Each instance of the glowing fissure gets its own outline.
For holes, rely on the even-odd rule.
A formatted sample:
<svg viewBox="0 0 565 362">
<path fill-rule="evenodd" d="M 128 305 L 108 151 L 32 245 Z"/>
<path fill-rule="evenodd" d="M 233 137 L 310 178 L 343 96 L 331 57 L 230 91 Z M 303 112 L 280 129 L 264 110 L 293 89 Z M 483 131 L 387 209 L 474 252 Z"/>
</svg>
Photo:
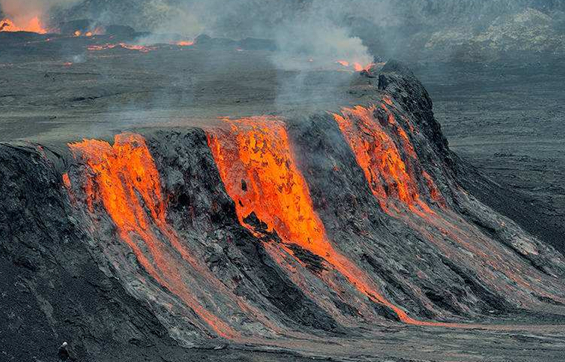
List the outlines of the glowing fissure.
<svg viewBox="0 0 565 362">
<path fill-rule="evenodd" d="M 208 132 L 208 142 L 227 192 L 235 202 L 237 215 L 241 224 L 260 237 L 264 236 L 263 231 L 248 223 L 248 217 L 254 213 L 259 220 L 265 223 L 269 232 L 276 232 L 286 244 L 295 244 L 322 258 L 349 281 L 353 286 L 372 300 L 389 308 L 404 322 L 414 324 L 423 324 L 411 318 L 401 309 L 384 298 L 369 277 L 351 261 L 334 249 L 326 235 L 325 227 L 314 210 L 307 183 L 295 164 L 292 150 L 284 124 L 280 119 L 265 116 L 231 120 L 224 120 L 230 127 L 230 131 L 216 129 Z"/>
<path fill-rule="evenodd" d="M 37 15 L 24 23 L 18 21 L 17 23 L 7 18 L 0 21 L 0 32 L 32 32 L 40 34 L 44 34 L 48 32 L 43 26 L 41 21 Z"/>
<path fill-rule="evenodd" d="M 210 328 L 218 335 L 227 338 L 237 336 L 236 332 L 223 321 L 203 307 L 182 279 L 183 266 L 173 257 L 161 238 L 165 237 L 182 257 L 194 267 L 197 263 L 193 261 L 181 244 L 175 232 L 166 222 L 166 205 L 162 194 L 160 176 L 143 137 L 135 134 L 122 134 L 116 136 L 114 146 L 104 141 L 91 140 L 70 144 L 70 148 L 76 158 L 84 160 L 92 172 L 86 175 L 86 183 L 84 187 L 90 212 L 94 212 L 95 206 L 101 204 L 116 225 L 120 238 L 132 249 L 140 263 L 155 280 L 176 295 L 206 323 L 205 328 Z M 71 182 L 64 178 L 65 186 Z"/>
</svg>

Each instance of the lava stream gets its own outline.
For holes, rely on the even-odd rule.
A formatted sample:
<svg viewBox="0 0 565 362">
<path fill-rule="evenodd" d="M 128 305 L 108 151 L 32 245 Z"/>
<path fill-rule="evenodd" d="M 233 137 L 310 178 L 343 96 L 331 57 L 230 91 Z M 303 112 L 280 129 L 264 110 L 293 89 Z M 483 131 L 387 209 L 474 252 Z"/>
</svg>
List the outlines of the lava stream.
<svg viewBox="0 0 565 362">
<path fill-rule="evenodd" d="M 144 53 L 148 53 L 157 49 L 156 47 L 152 46 L 135 45 L 131 44 L 123 43 L 116 44 L 93 45 L 90 45 L 86 48 L 90 51 L 97 51 L 110 50 L 115 48 L 119 48 L 138 51 Z"/>
<path fill-rule="evenodd" d="M 404 205 L 413 211 L 419 213 L 423 211 L 429 213 L 433 212 L 421 198 L 417 180 L 405 160 L 408 157 L 416 159 L 415 151 L 404 129 L 398 125 L 392 113 L 383 104 L 383 108 L 388 114 L 388 125 L 384 126 L 375 119 L 376 106 L 367 107 L 357 106 L 353 108 L 344 108 L 341 115 L 333 114 L 338 125 L 364 173 L 372 192 L 385 212 L 392 210 L 399 211 L 399 206 Z M 430 194 L 435 198 L 440 199 L 439 194 L 431 178 L 423 176 L 427 181 Z M 400 137 L 401 142 L 396 143 L 385 127 L 397 133 Z M 401 154 L 401 149 L 405 155 Z"/>
<path fill-rule="evenodd" d="M 254 117 L 235 120 L 224 120 L 231 128 L 231 132 L 216 130 L 208 132 L 208 142 L 228 193 L 235 203 L 237 215 L 241 224 L 259 237 L 265 236 L 264 232 L 276 232 L 282 239 L 285 244 L 295 244 L 322 258 L 344 276 L 361 292 L 372 300 L 393 310 L 401 321 L 412 324 L 425 324 L 411 318 L 401 309 L 384 298 L 369 277 L 351 261 L 334 249 L 326 235 L 324 226 L 313 208 L 309 190 L 305 180 L 295 164 L 293 154 L 284 123 L 279 119 L 272 117 Z M 253 214 L 266 225 L 266 230 L 259 230 L 249 222 L 249 217 Z"/>
<path fill-rule="evenodd" d="M 93 173 L 86 174 L 87 181 L 85 188 L 89 208 L 92 213 L 96 204 L 101 204 L 116 225 L 120 238 L 132 249 L 140 263 L 155 280 L 175 294 L 188 306 L 218 335 L 227 338 L 237 336 L 236 332 L 224 322 L 204 308 L 182 279 L 183 264 L 177 262 L 160 237 L 165 237 L 186 260 L 190 257 L 183 251 L 175 231 L 166 222 L 166 205 L 162 194 L 160 176 L 143 137 L 135 134 L 122 134 L 116 136 L 114 146 L 106 142 L 95 140 L 88 140 L 68 145 L 75 157 L 84 160 Z M 65 184 L 71 183 L 65 180 Z M 142 250 L 147 248 L 148 252 Z"/>
<path fill-rule="evenodd" d="M 475 229 L 464 221 L 457 227 L 449 218 L 450 212 L 446 208 L 440 213 L 435 212 L 420 198 L 418 185 L 427 189 L 429 196 L 439 206 L 445 208 L 445 201 L 431 176 L 423 170 L 420 182 L 409 169 L 410 163 L 414 164 L 418 162 L 414 149 L 405 131 L 397 122 L 389 108 L 395 106 L 389 96 L 384 98 L 381 107 L 387 114 L 387 123 L 380 122 L 376 115 L 377 106 L 346 108 L 342 109 L 341 115 L 334 114 L 334 118 L 348 143 L 365 175 L 372 192 L 384 211 L 407 222 L 411 228 L 420 232 L 430 241 L 440 248 L 444 254 L 452 258 L 460 257 L 460 249 L 453 249 L 441 239 L 428 232 L 428 227 L 434 227 L 442 234 L 447 236 L 465 250 L 479 257 L 484 278 L 494 281 L 496 272 L 501 273 L 525 290 L 535 291 L 543 296 L 557 300 L 562 298 L 546 293 L 543 289 L 529 283 L 524 276 L 528 274 L 523 264 L 518 261 L 514 255 L 504 248 L 484 249 L 488 242 L 483 242 L 481 233 L 472 234 L 465 232 L 465 228 Z M 404 205 L 417 216 L 424 220 L 425 227 L 411 219 L 407 213 L 401 212 L 399 206 Z M 391 131 L 395 134 L 394 138 L 390 136 Z M 543 277 L 538 274 L 535 278 Z M 497 284 L 491 281 L 492 286 Z"/>
</svg>

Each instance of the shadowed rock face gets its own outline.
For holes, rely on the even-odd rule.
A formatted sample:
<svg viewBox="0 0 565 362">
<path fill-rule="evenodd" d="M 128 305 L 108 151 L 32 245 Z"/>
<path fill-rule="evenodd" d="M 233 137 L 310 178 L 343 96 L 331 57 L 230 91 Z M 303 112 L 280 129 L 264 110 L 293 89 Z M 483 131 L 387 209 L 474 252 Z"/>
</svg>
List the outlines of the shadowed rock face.
<svg viewBox="0 0 565 362">
<path fill-rule="evenodd" d="M 214 127 L 156 130 L 142 134 L 122 133 L 110 141 L 88 140 L 70 144 L 61 155 L 37 145 L 0 145 L 0 262 L 3 298 L 9 308 L 2 308 L 4 352 L 11 358 L 27 359 L 31 356 L 54 356 L 62 342 L 68 341 L 76 357 L 110 361 L 111 356 L 124 356 L 126 360 L 162 358 L 181 360 L 204 352 L 184 347 L 237 346 L 253 349 L 268 346 L 319 356 L 352 356 L 363 345 L 374 358 L 373 344 L 379 331 L 389 328 L 406 330 L 422 345 L 426 329 L 451 333 L 491 327 L 492 320 L 546 318 L 563 320 L 565 258 L 523 230 L 518 225 L 488 208 L 462 187 L 460 179 L 468 176 L 448 147 L 432 111 L 432 103 L 425 89 L 405 66 L 391 61 L 381 70 L 372 69 L 359 76 L 352 88 L 364 103 L 309 117 L 256 117 L 222 120 Z M 319 344 L 331 340 L 342 346 L 339 351 Z M 227 355 L 236 357 L 245 353 L 232 350 Z"/>
</svg>

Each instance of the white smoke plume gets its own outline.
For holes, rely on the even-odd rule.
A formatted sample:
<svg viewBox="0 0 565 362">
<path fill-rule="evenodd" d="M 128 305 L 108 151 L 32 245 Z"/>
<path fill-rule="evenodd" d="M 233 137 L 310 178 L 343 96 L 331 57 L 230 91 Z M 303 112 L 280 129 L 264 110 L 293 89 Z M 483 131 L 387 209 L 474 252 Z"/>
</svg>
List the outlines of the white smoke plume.
<svg viewBox="0 0 565 362">
<path fill-rule="evenodd" d="M 312 68 L 319 69 L 329 69 L 338 67 L 340 61 L 344 65 L 351 65 L 356 64 L 365 66 L 373 62 L 373 58 L 369 53 L 367 48 L 358 37 L 351 36 L 347 28 L 335 25 L 324 18 L 312 19 L 306 22 L 293 21 L 282 26 L 274 35 L 278 50 L 273 59 L 278 68 L 286 70 L 300 70 Z"/>
</svg>

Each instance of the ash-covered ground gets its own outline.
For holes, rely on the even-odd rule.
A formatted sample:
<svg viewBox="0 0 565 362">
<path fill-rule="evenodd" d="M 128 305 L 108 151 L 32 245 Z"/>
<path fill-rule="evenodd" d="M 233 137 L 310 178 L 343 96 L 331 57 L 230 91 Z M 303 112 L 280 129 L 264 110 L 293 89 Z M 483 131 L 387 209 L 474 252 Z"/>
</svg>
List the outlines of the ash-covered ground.
<svg viewBox="0 0 565 362">
<path fill-rule="evenodd" d="M 309 64 L 304 70 L 281 70 L 273 65 L 272 43 L 254 40 L 233 41 L 204 38 L 192 45 L 165 44 L 134 48 L 108 36 L 84 37 L 20 34 L 0 34 L 0 153 L 1 221 L 2 320 L 0 356 L 6 360 L 154 361 L 215 360 L 470 361 L 561 361 L 564 349 L 565 261 L 561 251 L 560 146 L 559 85 L 553 67 L 484 68 L 437 65 L 414 68 L 430 91 L 431 97 L 406 67 L 393 61 L 360 73 L 350 69 L 318 67 L 309 59 L 294 59 Z M 445 129 L 446 141 L 431 110 L 432 99 L 436 117 Z"/>
<path fill-rule="evenodd" d="M 416 68 L 416 72 L 431 94 L 437 119 L 442 125 L 443 132 L 449 140 L 451 149 L 480 169 L 482 173 L 496 180 L 509 193 L 524 196 L 522 209 L 536 210 L 534 214 L 525 214 L 499 203 L 499 207 L 529 225 L 531 231 L 540 235 L 561 251 L 565 250 L 564 226 L 565 214 L 565 190 L 563 186 L 565 174 L 565 109 L 563 104 L 565 75 L 562 61 L 541 61 L 537 64 L 510 61 L 491 64 L 461 63 L 432 63 Z"/>
<path fill-rule="evenodd" d="M 178 124 L 183 125 L 201 121 L 206 124 L 220 117 L 234 117 L 297 111 L 306 115 L 315 111 L 330 110 L 337 105 L 354 104 L 352 95 L 348 94 L 351 75 L 349 71 L 316 70 L 315 64 L 312 72 L 278 71 L 271 60 L 271 42 L 251 39 L 246 41 L 216 40 L 201 39 L 198 46 L 159 45 L 143 47 L 139 50 L 125 48 L 119 45 L 120 39 L 113 39 L 109 36 L 99 36 L 92 39 L 68 37 L 53 37 L 28 34 L 15 35 L 2 33 L 3 50 L 2 59 L 2 140 L 24 139 L 41 141 L 79 139 L 84 136 L 108 135 L 120 129 Z M 309 58 L 297 58 L 299 62 L 309 65 Z M 110 49 L 103 49 L 108 45 L 117 47 Z M 340 65 L 334 65 L 334 70 L 339 70 Z"/>
</svg>

